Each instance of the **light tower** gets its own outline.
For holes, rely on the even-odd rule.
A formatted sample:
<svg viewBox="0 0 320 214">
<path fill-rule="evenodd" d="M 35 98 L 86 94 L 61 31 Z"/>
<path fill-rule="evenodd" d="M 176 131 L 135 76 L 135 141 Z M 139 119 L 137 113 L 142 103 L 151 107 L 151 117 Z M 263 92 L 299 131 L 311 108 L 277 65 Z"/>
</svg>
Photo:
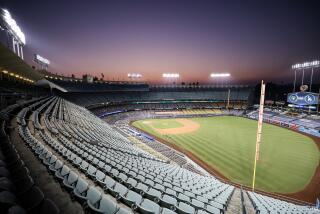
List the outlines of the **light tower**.
<svg viewBox="0 0 320 214">
<path fill-rule="evenodd" d="M 297 91 L 296 90 L 297 74 L 297 72 L 302 72 L 301 85 L 302 86 L 304 85 L 305 73 L 305 72 L 309 70 L 307 69 L 311 70 L 310 76 L 309 89 L 309 90 L 311 93 L 313 80 L 314 71 L 315 68 L 319 68 L 320 66 L 320 62 L 319 60 L 315 60 L 310 62 L 299 63 L 292 65 L 292 69 L 293 69 L 295 74 L 294 75 L 294 81 L 293 92 Z"/>
<path fill-rule="evenodd" d="M 8 10 L 1 8 L 0 12 L 1 16 L 0 24 L 1 28 L 0 29 L 2 29 L 6 31 L 8 36 L 11 38 L 12 38 L 12 51 L 18 55 L 19 57 L 23 59 L 24 58 L 23 53 L 23 47 L 26 43 L 25 36 L 16 22 L 12 17 Z"/>
<path fill-rule="evenodd" d="M 211 73 L 210 76 L 212 79 L 217 80 L 218 80 L 218 84 L 219 82 L 219 80 L 223 80 L 227 79 L 231 76 L 230 73 Z M 226 101 L 227 99 L 226 109 L 229 109 L 230 102 L 230 98 L 231 92 L 229 87 L 227 97 Z M 222 84 L 223 86 L 223 83 Z"/>
<path fill-rule="evenodd" d="M 140 73 L 128 73 L 127 75 L 128 79 L 134 81 L 135 82 L 139 81 L 140 78 L 141 80 L 142 76 Z"/>
<path fill-rule="evenodd" d="M 162 76 L 166 81 L 178 83 L 176 82 L 179 80 L 180 76 L 180 74 L 176 73 L 163 73 Z"/>
<path fill-rule="evenodd" d="M 40 67 L 40 69 L 48 70 L 48 65 L 49 67 L 50 62 L 49 60 L 37 54 L 35 54 L 34 57 L 34 62 L 38 64 Z"/>
<path fill-rule="evenodd" d="M 219 85 L 219 81 L 227 80 L 231 75 L 229 74 L 231 73 L 211 73 L 210 76 L 213 80 L 217 80 L 218 85 Z M 223 86 L 223 81 L 222 84 Z"/>
</svg>

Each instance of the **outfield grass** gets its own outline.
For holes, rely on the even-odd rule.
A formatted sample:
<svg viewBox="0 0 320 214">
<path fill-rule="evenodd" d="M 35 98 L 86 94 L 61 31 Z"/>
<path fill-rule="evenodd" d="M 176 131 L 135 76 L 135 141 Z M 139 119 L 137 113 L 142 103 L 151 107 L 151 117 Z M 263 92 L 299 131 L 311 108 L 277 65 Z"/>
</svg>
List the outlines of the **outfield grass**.
<svg viewBox="0 0 320 214">
<path fill-rule="evenodd" d="M 231 181 L 251 187 L 254 160 L 257 122 L 245 118 L 226 116 L 219 117 L 193 118 L 189 119 L 200 124 L 200 128 L 196 131 L 185 134 L 173 134 L 169 136 L 161 136 L 154 127 L 158 129 L 182 127 L 175 119 L 151 119 L 136 121 L 132 125 L 153 135 L 164 139 L 169 142 L 189 151 L 221 173 Z M 314 174 L 319 162 L 320 154 L 318 148 L 311 138 L 303 135 L 274 125 L 264 124 L 263 131 L 260 160 L 257 167 L 256 182 L 256 188 L 265 191 L 281 193 L 292 193 L 303 189 L 309 182 Z"/>
</svg>

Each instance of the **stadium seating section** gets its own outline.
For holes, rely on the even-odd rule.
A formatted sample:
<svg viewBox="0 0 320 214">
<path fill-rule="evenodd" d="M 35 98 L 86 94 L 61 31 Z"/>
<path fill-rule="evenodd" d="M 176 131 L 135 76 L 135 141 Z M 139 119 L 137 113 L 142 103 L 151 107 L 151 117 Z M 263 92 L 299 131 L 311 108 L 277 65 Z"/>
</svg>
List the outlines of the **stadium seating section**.
<svg viewBox="0 0 320 214">
<path fill-rule="evenodd" d="M 297 116 L 289 115 L 291 114 L 286 111 L 276 111 L 268 110 L 264 112 L 264 121 L 275 124 L 301 131 L 314 136 L 320 137 L 320 120 L 318 116 L 310 116 L 306 114 L 300 114 Z M 247 114 L 249 118 L 253 119 L 257 119 L 258 117 L 258 111 L 252 111 Z"/>
<path fill-rule="evenodd" d="M 83 107 L 56 96 L 34 99 L 11 106 L 1 111 L 0 193 L 0 213 L 59 213 L 59 202 L 50 199 L 44 194 L 47 190 L 36 184 L 33 180 L 39 178 L 32 178 L 22 156 L 17 149 L 11 137 L 13 133 L 18 132 L 22 144 L 55 181 L 59 183 L 69 197 L 79 203 L 86 212 L 97 213 L 130 213 L 134 212 L 145 213 L 222 213 L 226 212 L 234 192 L 240 190 L 233 186 L 222 182 L 213 176 L 190 170 L 180 165 L 157 157 L 139 148 L 119 131 L 108 124 Z M 256 213 L 317 213 L 314 208 L 292 204 L 255 193 L 245 191 L 241 194 L 247 194 Z M 81 103 L 81 96 L 74 98 Z M 150 95 L 138 94 L 142 97 Z"/>
<path fill-rule="evenodd" d="M 84 106 L 89 106 L 93 104 L 100 103 L 108 103 L 134 102 L 153 101 L 184 100 L 182 101 L 191 100 L 223 101 L 227 100 L 228 94 L 228 89 L 224 88 L 224 89 L 198 90 L 193 90 L 182 92 L 173 90 L 171 91 L 155 91 L 151 90 L 147 91 L 136 91 L 120 92 L 114 91 L 110 92 L 82 93 L 73 92 L 67 93 L 59 93 L 59 97 L 60 96 L 79 105 Z M 247 101 L 250 94 L 250 88 L 237 88 L 232 90 L 230 94 L 230 100 L 235 101 Z"/>
</svg>

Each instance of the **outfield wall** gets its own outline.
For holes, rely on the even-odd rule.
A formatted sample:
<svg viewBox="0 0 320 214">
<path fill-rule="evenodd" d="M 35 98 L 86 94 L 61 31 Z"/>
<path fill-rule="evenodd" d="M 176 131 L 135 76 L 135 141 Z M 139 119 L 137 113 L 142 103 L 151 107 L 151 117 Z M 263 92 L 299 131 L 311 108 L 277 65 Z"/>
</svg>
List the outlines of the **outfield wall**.
<svg viewBox="0 0 320 214">
<path fill-rule="evenodd" d="M 282 127 L 291 129 L 297 131 L 307 134 L 317 137 L 320 137 L 320 131 L 316 129 L 308 128 L 291 123 L 289 123 L 282 121 L 277 120 L 273 120 L 269 118 L 264 118 L 264 120 L 263 121 L 267 123 L 277 125 Z M 258 118 L 254 116 L 245 116 L 250 119 L 257 120 Z"/>
</svg>

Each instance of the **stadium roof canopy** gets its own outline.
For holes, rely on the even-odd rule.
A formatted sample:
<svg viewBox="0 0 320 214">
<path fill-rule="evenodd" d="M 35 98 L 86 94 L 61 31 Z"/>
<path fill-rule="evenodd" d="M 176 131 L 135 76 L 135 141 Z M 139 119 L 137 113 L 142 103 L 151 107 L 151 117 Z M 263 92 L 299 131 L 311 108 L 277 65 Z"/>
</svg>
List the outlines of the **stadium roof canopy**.
<svg viewBox="0 0 320 214">
<path fill-rule="evenodd" d="M 7 47 L 0 43 L 0 72 L 5 71 L 9 73 L 13 73 L 14 75 L 18 75 L 29 79 L 35 81 L 39 80 L 43 78 L 43 74 L 40 73 L 32 68 L 20 58 L 16 55 L 9 49 Z"/>
<path fill-rule="evenodd" d="M 47 88 L 61 90 L 59 91 L 66 92 L 68 91 L 65 88 L 61 87 L 58 85 L 52 82 L 45 79 L 42 79 L 38 81 L 37 80 L 36 85 Z"/>
</svg>

